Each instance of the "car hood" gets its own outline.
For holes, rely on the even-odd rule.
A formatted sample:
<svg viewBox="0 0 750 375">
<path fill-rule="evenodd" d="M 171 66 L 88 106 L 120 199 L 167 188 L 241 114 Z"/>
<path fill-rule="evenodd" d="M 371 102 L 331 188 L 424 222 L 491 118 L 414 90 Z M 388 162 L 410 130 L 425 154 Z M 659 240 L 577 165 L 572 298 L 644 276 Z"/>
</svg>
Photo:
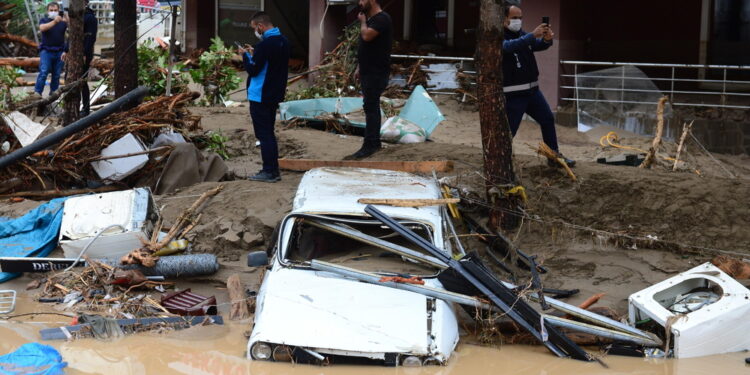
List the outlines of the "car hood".
<svg viewBox="0 0 750 375">
<path fill-rule="evenodd" d="M 418 355 L 430 355 L 430 341 L 428 334 L 427 298 L 419 294 L 346 279 L 324 272 L 283 267 L 269 271 L 259 297 L 254 328 L 250 339 L 251 343 L 259 341 L 318 349 L 322 351 L 326 349 L 362 353 L 410 353 Z"/>
</svg>

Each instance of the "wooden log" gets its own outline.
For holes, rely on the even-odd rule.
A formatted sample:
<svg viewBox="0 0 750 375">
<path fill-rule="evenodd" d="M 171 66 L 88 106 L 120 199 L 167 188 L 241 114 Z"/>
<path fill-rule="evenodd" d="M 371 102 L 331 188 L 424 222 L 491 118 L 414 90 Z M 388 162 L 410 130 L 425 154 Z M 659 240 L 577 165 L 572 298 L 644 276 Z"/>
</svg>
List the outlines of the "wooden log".
<svg viewBox="0 0 750 375">
<path fill-rule="evenodd" d="M 357 203 L 364 204 L 385 205 L 399 207 L 420 207 L 460 203 L 460 198 L 430 199 L 383 199 L 359 198 Z"/>
<path fill-rule="evenodd" d="M 661 143 L 661 139 L 663 134 L 664 124 L 664 110 L 665 104 L 668 99 L 668 96 L 663 96 L 659 101 L 657 105 L 657 128 L 655 136 L 651 146 L 649 149 L 644 161 L 640 164 L 639 168 L 650 168 L 655 158 L 656 151 Z"/>
<path fill-rule="evenodd" d="M 676 171 L 677 169 L 680 156 L 685 141 L 692 127 L 693 123 L 693 120 L 689 125 L 684 123 L 683 128 L 683 132 L 680 138 L 677 150 L 673 167 L 673 171 Z"/>
<path fill-rule="evenodd" d="M 0 40 L 2 40 L 21 44 L 27 46 L 31 48 L 38 48 L 38 44 L 35 42 L 24 37 L 12 34 L 4 33 L 0 33 Z"/>
<path fill-rule="evenodd" d="M 239 274 L 232 274 L 227 281 L 227 287 L 231 303 L 231 308 L 229 316 L 229 320 L 240 320 L 247 319 L 251 316 L 248 308 L 247 299 L 244 292 L 244 286 L 240 278 Z"/>
<path fill-rule="evenodd" d="M 398 171 L 413 173 L 430 173 L 434 170 L 437 172 L 449 172 L 453 170 L 453 161 L 365 161 L 343 160 L 325 160 L 303 159 L 279 159 L 279 165 L 281 169 L 296 171 L 306 171 L 314 168 L 323 167 L 340 167 L 363 168 L 378 169 Z"/>
<path fill-rule="evenodd" d="M 27 69 L 32 68 L 39 68 L 39 57 L 17 57 L 15 58 L 0 58 L 0 66 L 13 66 Z"/>
<path fill-rule="evenodd" d="M 28 191 L 24 192 L 18 192 L 4 195 L 0 195 L 0 199 L 4 199 L 16 197 L 35 198 L 51 198 L 62 197 L 81 194 L 98 193 L 115 191 L 120 189 L 119 187 L 110 185 L 94 189 L 83 189 L 61 190 Z"/>
</svg>

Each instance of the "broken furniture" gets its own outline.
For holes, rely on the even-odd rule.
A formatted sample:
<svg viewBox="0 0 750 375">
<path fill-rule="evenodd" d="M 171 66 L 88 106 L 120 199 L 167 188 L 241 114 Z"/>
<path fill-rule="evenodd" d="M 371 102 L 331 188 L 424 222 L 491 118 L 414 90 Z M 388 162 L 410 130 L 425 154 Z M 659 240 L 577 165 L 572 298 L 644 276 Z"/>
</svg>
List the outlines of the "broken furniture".
<svg viewBox="0 0 750 375">
<path fill-rule="evenodd" d="M 750 319 L 750 291 L 741 284 L 710 263 L 706 263 L 633 294 L 629 298 L 629 320 L 632 325 L 640 323 L 654 322 L 665 331 L 666 339 L 673 344 L 674 358 L 686 358 L 750 350 Z"/>
<path fill-rule="evenodd" d="M 183 316 L 192 316 L 215 315 L 217 314 L 216 298 L 213 296 L 209 297 L 205 297 L 191 292 L 190 288 L 181 291 L 168 293 L 161 297 L 161 305 L 171 313 Z"/>
<path fill-rule="evenodd" d="M 65 256 L 69 258 L 76 258 L 88 246 L 85 256 L 93 258 L 115 259 L 127 254 L 134 249 L 141 247 L 143 242 L 150 240 L 154 226 L 159 217 L 158 209 L 148 188 L 137 188 L 137 189 L 68 198 L 64 205 L 62 223 L 60 229 L 59 241 Z M 92 244 L 93 239 L 100 234 Z"/>
</svg>

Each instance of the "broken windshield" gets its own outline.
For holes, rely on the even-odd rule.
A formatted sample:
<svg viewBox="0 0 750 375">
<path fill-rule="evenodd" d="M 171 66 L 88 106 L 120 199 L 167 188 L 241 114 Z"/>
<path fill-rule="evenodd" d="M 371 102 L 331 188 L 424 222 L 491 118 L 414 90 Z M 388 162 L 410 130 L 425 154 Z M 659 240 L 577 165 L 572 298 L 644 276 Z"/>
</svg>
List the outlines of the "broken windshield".
<svg viewBox="0 0 750 375">
<path fill-rule="evenodd" d="M 293 226 L 283 258 L 285 263 L 306 265 L 313 259 L 353 268 L 361 271 L 391 274 L 432 275 L 440 268 L 435 264 L 437 260 L 395 232 L 378 221 L 366 218 L 338 217 L 328 217 L 324 220 L 312 217 L 292 217 Z M 400 222 L 429 242 L 433 242 L 431 227 L 422 223 L 411 221 Z"/>
</svg>

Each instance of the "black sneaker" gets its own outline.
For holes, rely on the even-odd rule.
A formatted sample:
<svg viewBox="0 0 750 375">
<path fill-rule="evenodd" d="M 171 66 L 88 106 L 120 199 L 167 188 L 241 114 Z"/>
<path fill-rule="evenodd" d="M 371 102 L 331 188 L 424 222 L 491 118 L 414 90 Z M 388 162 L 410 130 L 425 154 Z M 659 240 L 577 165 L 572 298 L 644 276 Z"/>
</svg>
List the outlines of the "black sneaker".
<svg viewBox="0 0 750 375">
<path fill-rule="evenodd" d="M 576 163 L 576 161 L 566 158 L 565 156 L 558 152 L 556 152 L 556 155 L 558 159 L 563 159 L 564 162 L 571 168 L 575 167 Z M 553 167 L 560 167 L 560 164 L 552 160 L 548 159 L 548 166 Z"/>
<path fill-rule="evenodd" d="M 366 158 L 372 155 L 381 149 L 379 148 L 381 147 L 376 147 L 364 146 L 354 153 L 343 158 L 345 159 L 342 160 L 358 160 Z"/>
<path fill-rule="evenodd" d="M 248 177 L 249 180 L 254 181 L 267 182 L 272 183 L 277 182 L 281 180 L 280 175 L 279 173 L 274 174 L 270 172 L 265 171 L 261 171 L 256 174 Z"/>
</svg>

